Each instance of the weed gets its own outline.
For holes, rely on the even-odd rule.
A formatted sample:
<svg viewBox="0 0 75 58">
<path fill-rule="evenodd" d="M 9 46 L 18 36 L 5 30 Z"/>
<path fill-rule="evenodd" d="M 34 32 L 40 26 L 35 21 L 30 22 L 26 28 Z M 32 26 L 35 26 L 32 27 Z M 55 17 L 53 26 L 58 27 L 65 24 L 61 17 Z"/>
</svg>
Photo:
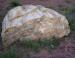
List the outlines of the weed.
<svg viewBox="0 0 75 58">
<path fill-rule="evenodd" d="M 10 49 L 6 51 L 4 51 L 4 52 L 0 54 L 0 58 L 17 58 L 16 55 L 15 49 Z"/>
<path fill-rule="evenodd" d="M 44 48 L 46 47 L 50 49 L 54 49 L 58 47 L 60 42 L 58 39 L 54 38 L 50 39 L 46 39 L 38 40 L 34 40 L 24 41 L 20 44 L 26 47 L 24 48 L 30 48 L 34 51 L 38 51 L 39 49 Z"/>
</svg>

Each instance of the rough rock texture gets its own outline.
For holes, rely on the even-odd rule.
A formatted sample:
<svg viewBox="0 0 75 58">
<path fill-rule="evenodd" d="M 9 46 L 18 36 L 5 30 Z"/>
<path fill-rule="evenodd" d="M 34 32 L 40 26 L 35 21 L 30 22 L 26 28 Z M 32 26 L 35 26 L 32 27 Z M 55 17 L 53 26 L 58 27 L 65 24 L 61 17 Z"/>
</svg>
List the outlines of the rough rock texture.
<svg viewBox="0 0 75 58">
<path fill-rule="evenodd" d="M 15 41 L 18 40 L 22 40 L 31 39 L 33 40 L 41 38 L 42 39 L 47 38 L 56 37 L 60 38 L 69 34 L 70 32 L 69 24 L 67 20 L 64 16 L 53 10 L 48 8 L 46 8 L 42 6 L 38 5 L 34 6 L 35 5 L 26 5 L 24 6 L 19 6 L 14 8 L 9 11 L 5 17 L 3 22 L 2 25 L 2 33 L 3 43 L 5 46 L 9 45 Z"/>
</svg>

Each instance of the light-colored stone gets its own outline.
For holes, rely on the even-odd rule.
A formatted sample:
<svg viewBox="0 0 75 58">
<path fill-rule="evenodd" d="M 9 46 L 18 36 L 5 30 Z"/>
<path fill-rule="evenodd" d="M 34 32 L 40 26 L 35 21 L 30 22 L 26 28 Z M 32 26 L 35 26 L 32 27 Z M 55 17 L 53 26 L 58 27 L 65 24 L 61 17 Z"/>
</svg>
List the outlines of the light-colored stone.
<svg viewBox="0 0 75 58">
<path fill-rule="evenodd" d="M 13 42 L 17 40 L 22 40 L 31 39 L 33 40 L 41 38 L 39 39 L 45 39 L 49 38 L 54 37 L 60 38 L 69 34 L 70 33 L 70 29 L 69 24 L 66 18 L 64 18 L 66 17 L 53 10 L 48 8 L 43 7 L 45 6 L 35 5 L 26 5 L 24 6 L 19 6 L 12 9 L 8 12 L 3 21 L 2 26 L 2 36 L 3 44 L 6 46 L 12 44 Z"/>
</svg>

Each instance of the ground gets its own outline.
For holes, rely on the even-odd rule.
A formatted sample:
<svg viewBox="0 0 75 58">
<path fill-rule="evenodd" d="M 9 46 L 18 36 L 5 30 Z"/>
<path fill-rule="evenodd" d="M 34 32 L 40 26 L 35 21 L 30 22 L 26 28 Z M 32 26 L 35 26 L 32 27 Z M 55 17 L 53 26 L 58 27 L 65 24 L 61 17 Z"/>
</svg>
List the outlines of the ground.
<svg viewBox="0 0 75 58">
<path fill-rule="evenodd" d="M 72 28 L 73 27 L 72 23 L 70 27 L 73 29 L 72 30 L 74 31 L 71 31 L 71 32 L 68 36 L 61 38 L 61 42 L 59 46 L 57 48 L 50 51 L 46 48 L 41 49 L 39 52 L 34 52 L 29 49 L 27 49 L 22 46 L 18 43 L 15 45 L 16 49 L 17 58 L 75 58 L 75 35 L 74 28 Z M 45 6 L 49 8 L 50 8 L 54 9 L 67 17 L 67 18 L 69 22 L 69 18 L 72 17 L 72 19 L 75 15 L 75 8 L 73 13 L 72 7 L 75 6 L 75 0 L 20 0 L 20 4 L 23 5 L 30 4 L 37 5 L 37 4 Z M 12 8 L 10 5 L 11 0 L 0 0 L 0 26 L 3 26 L 2 25 L 2 21 L 4 17 L 8 11 L 9 10 Z M 3 52 L 2 49 L 3 51 L 2 46 L 2 39 L 0 36 L 0 52 Z M 70 14 L 68 11 L 67 12 L 66 9 L 65 8 L 67 8 L 69 8 L 71 12 Z M 0 34 L 1 32 L 1 27 L 0 28 Z M 64 12 L 64 8 L 66 10 Z M 65 12 L 66 11 L 66 14 L 65 13 Z"/>
</svg>

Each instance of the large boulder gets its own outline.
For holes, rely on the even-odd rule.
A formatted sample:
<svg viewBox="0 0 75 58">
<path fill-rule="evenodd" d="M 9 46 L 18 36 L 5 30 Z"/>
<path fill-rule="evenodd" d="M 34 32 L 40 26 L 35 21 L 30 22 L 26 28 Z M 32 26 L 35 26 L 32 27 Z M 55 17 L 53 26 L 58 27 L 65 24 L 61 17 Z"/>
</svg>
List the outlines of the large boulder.
<svg viewBox="0 0 75 58">
<path fill-rule="evenodd" d="M 70 29 L 69 24 L 66 18 L 64 18 L 66 17 L 53 10 L 48 8 L 43 7 L 45 6 L 35 5 L 37 6 L 33 5 L 26 5 L 24 6 L 19 6 L 12 9 L 8 12 L 3 21 L 2 26 L 2 36 L 3 44 L 6 46 L 12 44 L 14 41 L 19 40 L 21 41 L 30 39 L 34 40 L 39 39 L 47 39 L 53 37 L 55 37 L 60 38 L 69 34 L 70 33 Z"/>
</svg>

